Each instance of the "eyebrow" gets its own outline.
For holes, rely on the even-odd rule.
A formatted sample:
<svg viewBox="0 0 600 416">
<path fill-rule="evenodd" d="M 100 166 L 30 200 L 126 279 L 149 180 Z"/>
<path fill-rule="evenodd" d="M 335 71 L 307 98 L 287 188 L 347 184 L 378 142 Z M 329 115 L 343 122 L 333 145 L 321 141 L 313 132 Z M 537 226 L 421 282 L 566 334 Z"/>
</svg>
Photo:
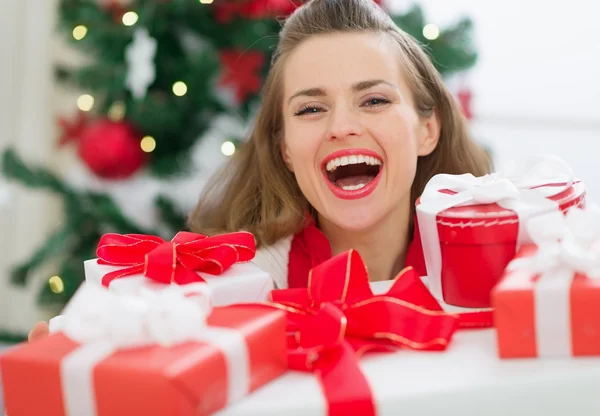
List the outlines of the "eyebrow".
<svg viewBox="0 0 600 416">
<path fill-rule="evenodd" d="M 398 86 L 382 79 L 376 79 L 372 80 L 361 81 L 356 83 L 351 86 L 351 90 L 354 92 L 358 92 L 366 90 L 380 84 L 385 84 L 397 89 L 398 89 Z M 288 106 L 293 99 L 299 96 L 306 96 L 313 97 L 322 96 L 326 95 L 324 88 L 315 87 L 317 88 L 312 88 L 301 90 L 292 95 L 288 100 Z"/>
</svg>

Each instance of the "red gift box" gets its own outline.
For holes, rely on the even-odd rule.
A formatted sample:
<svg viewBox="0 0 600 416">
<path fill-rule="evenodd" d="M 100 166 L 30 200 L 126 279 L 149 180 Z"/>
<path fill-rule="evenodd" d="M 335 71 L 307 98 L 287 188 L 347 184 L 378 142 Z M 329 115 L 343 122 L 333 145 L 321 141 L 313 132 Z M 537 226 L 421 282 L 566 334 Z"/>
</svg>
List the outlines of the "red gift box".
<svg viewBox="0 0 600 416">
<path fill-rule="evenodd" d="M 559 209 L 564 211 L 573 206 L 583 207 L 585 203 L 585 186 L 579 181 L 556 181 L 540 179 L 541 186 L 516 186 L 514 182 L 491 175 L 479 178 L 468 175 L 437 175 L 428 184 L 424 195 L 431 197 L 433 193 L 456 198 L 448 203 L 450 207 L 439 210 L 429 209 L 432 204 L 422 205 L 423 196 L 417 202 L 417 228 L 422 242 L 430 286 L 433 294 L 439 299 L 450 305 L 471 308 L 491 308 L 490 292 L 502 276 L 505 268 L 514 257 L 519 244 L 528 240 L 526 234 L 520 234 L 520 219 Z M 532 187 L 540 195 L 529 195 Z M 518 203 L 522 203 L 520 216 Z M 535 178 L 526 183 L 536 183 Z M 443 186 L 454 182 L 455 186 Z"/>
<path fill-rule="evenodd" d="M 20 345 L 10 350 L 0 358 L 6 412 L 11 416 L 45 415 L 50 416 L 69 415 L 84 416 L 177 415 L 208 415 L 281 375 L 287 369 L 285 315 L 279 311 L 249 305 L 215 308 L 206 321 L 211 330 L 223 331 L 234 336 L 216 343 L 191 341 L 168 347 L 156 345 L 121 350 L 108 354 L 92 366 L 79 357 L 90 344 L 82 345 L 61 333 L 33 343 Z M 232 358 L 232 351 L 245 351 Z M 232 340 L 246 345 L 231 345 Z M 91 346 L 103 348 L 102 343 Z"/>
<path fill-rule="evenodd" d="M 507 269 L 501 281 L 492 292 L 494 311 L 494 320 L 497 330 L 498 351 L 500 358 L 537 357 L 562 357 L 600 355 L 600 248 L 596 242 L 587 247 L 571 236 L 554 245 L 545 243 L 524 245 Z M 600 243 L 600 213 L 579 215 L 584 210 L 571 210 L 567 215 L 567 220 L 549 216 L 538 218 L 528 224 L 539 228 L 538 235 L 549 234 L 555 229 L 576 216 L 574 230 L 586 239 L 595 234 Z M 589 221 L 591 215 L 596 215 L 596 220 Z"/>
</svg>

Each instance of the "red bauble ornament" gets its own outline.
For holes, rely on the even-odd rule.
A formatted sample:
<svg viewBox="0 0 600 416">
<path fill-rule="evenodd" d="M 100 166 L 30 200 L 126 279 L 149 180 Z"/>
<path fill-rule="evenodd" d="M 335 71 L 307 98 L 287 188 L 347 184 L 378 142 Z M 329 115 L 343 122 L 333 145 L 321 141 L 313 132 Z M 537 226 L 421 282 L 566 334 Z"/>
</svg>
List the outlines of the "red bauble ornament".
<svg viewBox="0 0 600 416">
<path fill-rule="evenodd" d="M 147 158 L 140 146 L 140 135 L 128 124 L 124 122 L 115 122 L 101 118 L 89 124 L 81 133 L 78 145 L 78 153 L 81 159 L 97 176 L 107 179 L 124 179 L 132 175 L 145 163 Z"/>
</svg>

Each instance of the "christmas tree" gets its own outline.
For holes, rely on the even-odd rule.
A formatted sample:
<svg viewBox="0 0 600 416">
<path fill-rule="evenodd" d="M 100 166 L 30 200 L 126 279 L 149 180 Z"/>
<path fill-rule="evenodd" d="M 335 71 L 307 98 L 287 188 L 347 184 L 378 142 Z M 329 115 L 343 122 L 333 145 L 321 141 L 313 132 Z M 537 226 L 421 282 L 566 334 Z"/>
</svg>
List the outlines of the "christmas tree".
<svg viewBox="0 0 600 416">
<path fill-rule="evenodd" d="M 10 148 L 2 156 L 2 174 L 31 188 L 49 191 L 62 198 L 65 213 L 61 224 L 26 262 L 15 266 L 12 273 L 13 284 L 24 285 L 35 271 L 50 261 L 58 266 L 39 295 L 42 303 L 64 304 L 84 279 L 83 261 L 95 257 L 96 245 L 101 235 L 108 232 L 154 234 L 169 240 L 177 231 L 185 229 L 185 217 L 198 194 L 203 181 L 245 138 L 245 129 L 260 101 L 260 92 L 281 25 L 281 19 L 301 4 L 300 0 L 67 0 L 60 0 L 58 29 L 73 47 L 85 53 L 91 62 L 81 67 L 56 67 L 56 80 L 78 87 L 83 92 L 77 101 L 77 115 L 59 119 L 63 133 L 57 140 L 60 145 L 75 146 L 82 164 L 62 178 L 46 168 L 30 166 Z M 421 8 L 416 4 L 403 13 L 393 17 L 396 23 L 420 42 L 442 74 L 448 76 L 469 69 L 477 58 L 471 40 L 472 23 L 465 17 L 446 29 L 428 24 Z"/>
</svg>

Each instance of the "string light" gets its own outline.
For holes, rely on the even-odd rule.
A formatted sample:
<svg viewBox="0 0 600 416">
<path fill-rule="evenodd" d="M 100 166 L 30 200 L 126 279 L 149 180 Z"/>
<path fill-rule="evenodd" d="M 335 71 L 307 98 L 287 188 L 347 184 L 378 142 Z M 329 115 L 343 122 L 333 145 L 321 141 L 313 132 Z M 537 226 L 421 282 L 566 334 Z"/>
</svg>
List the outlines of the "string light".
<svg viewBox="0 0 600 416">
<path fill-rule="evenodd" d="M 178 81 L 173 84 L 173 88 L 172 89 L 174 94 L 181 97 L 187 93 L 187 86 L 184 82 L 180 81 Z"/>
<path fill-rule="evenodd" d="M 111 106 L 108 111 L 108 117 L 113 121 L 120 121 L 124 118 L 126 110 L 125 103 L 121 101 L 115 101 Z"/>
<path fill-rule="evenodd" d="M 151 136 L 146 136 L 144 137 L 143 137 L 140 143 L 140 147 L 144 152 L 149 153 L 154 151 L 156 147 L 156 143 L 155 139 Z"/>
<path fill-rule="evenodd" d="M 59 294 L 64 292 L 64 283 L 60 276 L 52 276 L 48 281 L 49 286 L 51 291 L 56 294 Z"/>
<path fill-rule="evenodd" d="M 73 30 L 73 37 L 77 40 L 82 40 L 86 35 L 88 31 L 87 27 L 83 25 L 77 25 Z"/>
<path fill-rule="evenodd" d="M 77 107 L 82 111 L 87 112 L 91 110 L 93 108 L 94 104 L 94 99 L 91 95 L 87 94 L 82 94 L 77 100 Z"/>
<path fill-rule="evenodd" d="M 235 153 L 236 149 L 235 144 L 230 141 L 226 141 L 222 143 L 221 148 L 221 152 L 226 156 L 231 156 Z"/>
<path fill-rule="evenodd" d="M 430 40 L 434 40 L 438 38 L 440 34 L 439 28 L 436 25 L 432 24 L 427 24 L 423 29 L 423 35 L 426 39 Z"/>
<path fill-rule="evenodd" d="M 201 4 L 212 4 L 213 2 L 213 0 L 199 0 Z"/>
<path fill-rule="evenodd" d="M 129 11 L 122 16 L 122 21 L 124 25 L 128 26 L 132 26 L 137 22 L 139 18 L 138 14 L 132 11 Z"/>
</svg>

